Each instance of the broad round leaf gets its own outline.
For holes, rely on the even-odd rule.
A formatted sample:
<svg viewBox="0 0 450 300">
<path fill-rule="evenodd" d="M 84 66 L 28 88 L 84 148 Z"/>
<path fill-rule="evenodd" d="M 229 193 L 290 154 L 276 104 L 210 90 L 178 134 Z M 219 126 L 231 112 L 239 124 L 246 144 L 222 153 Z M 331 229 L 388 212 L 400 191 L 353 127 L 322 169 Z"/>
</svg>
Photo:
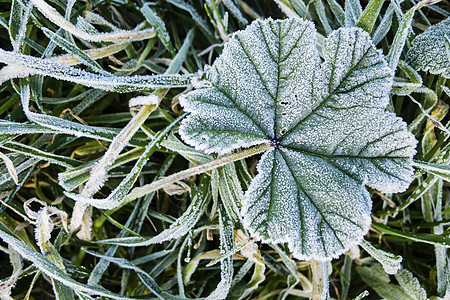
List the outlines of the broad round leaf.
<svg viewBox="0 0 450 300">
<path fill-rule="evenodd" d="M 433 74 L 437 74 L 449 79 L 450 77 L 450 18 L 447 19 L 430 27 L 424 32 L 416 37 L 412 42 L 412 46 L 408 51 L 406 58 L 407 62 L 411 64 L 416 70 L 427 71 Z"/>
<path fill-rule="evenodd" d="M 343 28 L 331 33 L 325 42 L 321 58 L 316 47 L 315 28 L 311 22 L 299 19 L 277 20 L 255 21 L 244 30 L 236 33 L 225 46 L 222 54 L 204 74 L 205 85 L 183 96 L 180 104 L 192 114 L 181 124 L 180 132 L 183 139 L 192 145 L 207 152 L 227 153 L 235 149 L 271 141 L 273 148 L 262 156 L 257 168 L 258 172 L 245 195 L 242 213 L 244 224 L 251 235 L 266 243 L 287 243 L 296 259 L 330 260 L 359 243 L 370 227 L 371 198 L 364 186 L 368 185 L 384 192 L 403 192 L 412 180 L 412 162 L 416 141 L 402 120 L 393 114 L 385 111 L 389 98 L 393 75 L 382 54 L 375 49 L 367 33 L 357 28 Z"/>
</svg>

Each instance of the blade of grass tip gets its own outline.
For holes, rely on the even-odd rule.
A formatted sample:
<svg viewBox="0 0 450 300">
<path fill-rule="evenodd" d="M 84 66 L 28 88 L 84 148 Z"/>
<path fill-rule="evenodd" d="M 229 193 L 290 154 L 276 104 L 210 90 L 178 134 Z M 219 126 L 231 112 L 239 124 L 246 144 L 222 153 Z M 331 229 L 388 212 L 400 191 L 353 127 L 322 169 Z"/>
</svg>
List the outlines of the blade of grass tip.
<svg viewBox="0 0 450 300">
<path fill-rule="evenodd" d="M 399 60 L 398 66 L 403 70 L 408 78 L 409 82 L 406 82 L 402 80 L 400 81 L 394 79 L 393 88 L 393 93 L 403 96 L 408 95 L 412 93 L 421 88 L 423 83 L 422 78 L 416 70 L 415 70 L 405 62 L 401 60 Z M 419 92 L 427 93 L 426 91 L 433 91 L 426 88 L 421 89 L 423 90 L 419 90 Z M 435 101 L 437 104 L 437 96 Z"/>
<path fill-rule="evenodd" d="M 183 10 L 187 11 L 195 22 L 204 33 L 208 39 L 213 40 L 215 40 L 214 35 L 211 29 L 209 28 L 208 24 L 205 19 L 203 19 L 193 6 L 185 1 L 181 0 L 167 0 L 167 2 Z"/>
<path fill-rule="evenodd" d="M 290 2 L 285 0 L 274 0 L 274 1 L 285 15 L 290 18 L 297 17 L 298 17 L 297 13 L 295 11 L 292 6 Z"/>
<path fill-rule="evenodd" d="M 375 31 L 372 36 L 372 40 L 374 44 L 374 45 L 378 45 L 384 37 L 385 37 L 392 27 L 392 24 L 394 12 L 394 4 L 390 3 L 381 20 L 380 23 L 375 30 Z"/>
<path fill-rule="evenodd" d="M 413 162 L 413 166 L 421 169 L 443 179 L 443 180 L 450 181 L 450 166 L 446 164 L 439 164 L 414 160 Z"/>
<path fill-rule="evenodd" d="M 381 263 L 386 273 L 391 275 L 396 274 L 401 267 L 401 263 L 403 259 L 401 256 L 390 253 L 376 248 L 369 242 L 363 239 L 360 245 L 366 252 L 380 263 Z"/>
<path fill-rule="evenodd" d="M 147 29 L 141 31 L 131 30 L 133 31 L 119 30 L 111 33 L 89 34 L 77 28 L 76 26 L 69 22 L 63 17 L 52 7 L 42 0 L 30 0 L 31 3 L 34 4 L 37 9 L 52 22 L 59 27 L 69 32 L 75 36 L 82 39 L 89 41 L 100 42 L 112 42 L 114 43 L 135 41 L 148 39 L 153 37 L 157 34 L 153 28 Z"/>
<path fill-rule="evenodd" d="M 194 39 L 195 33 L 194 29 L 190 29 L 180 49 L 177 54 L 174 58 L 169 66 L 166 71 L 165 74 L 169 75 L 170 74 L 175 74 L 179 72 L 182 66 L 182 65 L 186 59 L 188 53 Z"/>
<path fill-rule="evenodd" d="M 118 30 L 120 29 L 113 24 L 109 22 L 100 15 L 95 13 L 91 11 L 87 11 L 87 10 L 83 12 L 83 16 L 85 21 L 90 24 L 94 24 L 99 25 L 106 26 L 113 30 Z M 81 19 L 79 15 L 79 20 Z"/>
<path fill-rule="evenodd" d="M 356 26 L 361 28 L 368 32 L 370 34 L 373 32 L 374 26 L 385 0 L 370 0 L 366 7 L 357 21 L 355 25 Z"/>
<path fill-rule="evenodd" d="M 382 234 L 395 236 L 410 241 L 426 243 L 428 244 L 442 246 L 448 248 L 450 247 L 450 238 L 442 236 L 434 235 L 435 234 L 418 233 L 402 232 L 391 228 L 386 225 L 379 223 L 372 223 L 372 227 L 377 230 L 381 232 Z"/>
<path fill-rule="evenodd" d="M 58 63 L 29 56 L 17 54 L 0 49 L 0 62 L 16 66 L 20 68 L 20 74 L 6 74 L 0 78 L 0 82 L 14 78 L 37 74 L 52 77 L 61 80 L 69 81 L 87 86 L 114 92 L 123 93 L 137 91 L 153 91 L 160 88 L 187 87 L 191 85 L 191 81 L 196 76 L 192 74 L 184 75 L 159 75 L 127 76 L 104 76 L 91 73 L 78 69 L 62 65 Z"/>
<path fill-rule="evenodd" d="M 5 29 L 9 30 L 9 28 L 8 21 L 4 18 L 0 16 L 0 26 L 1 26 Z"/>
<path fill-rule="evenodd" d="M 247 19 L 244 18 L 241 11 L 235 3 L 231 0 L 224 0 L 222 1 L 224 5 L 231 13 L 241 25 L 246 26 L 244 25 L 248 25 L 248 23 Z"/>
<path fill-rule="evenodd" d="M 155 95 L 150 95 L 148 96 L 144 96 L 147 103 L 141 109 L 113 140 L 108 149 L 99 162 L 92 168 L 91 175 L 82 192 L 82 196 L 89 197 L 96 193 L 100 189 L 107 178 L 107 170 L 116 159 L 128 142 L 141 126 L 154 109 L 159 105 L 160 99 Z"/>
<path fill-rule="evenodd" d="M 26 5 L 25 8 L 19 0 L 13 0 L 12 2 L 10 15 L 9 26 L 9 30 L 10 38 L 13 48 L 13 52 L 20 52 L 20 49 L 24 41 L 26 31 L 28 22 L 33 6 L 31 5 Z"/>
<path fill-rule="evenodd" d="M 17 186 L 19 184 L 19 180 L 17 174 L 17 172 L 15 168 L 13 163 L 10 158 L 1 152 L 0 153 L 0 159 L 2 159 L 6 166 L 9 173 L 11 177 L 14 181 Z"/>
<path fill-rule="evenodd" d="M 325 31 L 325 33 L 327 36 L 331 33 L 332 29 L 329 23 L 328 18 L 326 14 L 325 7 L 322 1 L 323 0 L 317 0 L 313 2 L 313 4 L 315 9 L 318 17 Z"/>
<path fill-rule="evenodd" d="M 157 33 L 158 37 L 168 51 L 173 57 L 176 54 L 173 46 L 171 42 L 169 34 L 163 21 L 149 6 L 146 2 L 141 9 L 141 11 L 144 16 L 149 24 L 154 28 Z"/>
<path fill-rule="evenodd" d="M 442 0 L 423 0 L 416 5 L 410 9 L 408 11 L 403 17 L 399 25 L 399 27 L 395 35 L 389 52 L 387 56 L 388 65 L 394 72 L 397 68 L 398 63 L 408 36 L 415 11 L 425 6 L 435 4 Z"/>
<path fill-rule="evenodd" d="M 335 0 L 327 0 L 327 2 L 337 21 L 340 26 L 345 26 L 345 13 L 340 4 Z"/>
<path fill-rule="evenodd" d="M 15 167 L 16 171 L 17 172 L 19 181 L 21 180 L 21 173 L 25 171 L 30 168 L 34 167 L 40 160 L 34 159 L 28 159 L 21 163 Z M 2 190 L 9 189 L 12 185 L 13 180 L 9 174 L 10 173 L 5 173 L 1 174 L 0 172 L 0 190 Z"/>
</svg>

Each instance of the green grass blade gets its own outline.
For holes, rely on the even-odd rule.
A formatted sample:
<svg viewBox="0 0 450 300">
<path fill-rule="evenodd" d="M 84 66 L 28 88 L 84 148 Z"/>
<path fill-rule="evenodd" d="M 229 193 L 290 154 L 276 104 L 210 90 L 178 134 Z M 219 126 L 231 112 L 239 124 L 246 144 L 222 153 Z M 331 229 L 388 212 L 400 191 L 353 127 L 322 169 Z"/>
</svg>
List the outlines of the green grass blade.
<svg viewBox="0 0 450 300">
<path fill-rule="evenodd" d="M 210 193 L 209 189 L 210 179 L 208 175 L 203 175 L 198 188 L 192 199 L 192 203 L 182 216 L 172 223 L 170 227 L 154 237 L 150 238 L 141 238 L 135 237 L 111 239 L 99 241 L 96 243 L 107 244 L 133 247 L 138 246 L 148 246 L 148 245 L 160 243 L 181 237 L 187 234 L 199 220 L 203 213 L 210 199 Z"/>
<path fill-rule="evenodd" d="M 51 61 L 5 51 L 0 49 L 0 62 L 6 63 L 10 65 L 15 65 L 23 70 L 20 74 L 12 74 L 13 78 L 4 73 L 0 80 L 5 80 L 20 77 L 24 77 L 30 74 L 38 74 L 55 78 L 62 80 L 69 81 L 100 89 L 122 93 L 137 91 L 152 91 L 156 89 L 162 88 L 185 87 L 190 85 L 193 75 L 157 75 L 135 76 L 104 76 L 91 73 L 70 67 Z"/>
<path fill-rule="evenodd" d="M 345 13 L 343 9 L 339 3 L 335 0 L 327 0 L 327 2 L 337 21 L 340 26 L 345 26 Z"/>
<path fill-rule="evenodd" d="M 450 166 L 446 164 L 439 164 L 415 160 L 413 163 L 414 166 L 419 168 L 425 171 L 441 178 L 446 181 L 450 181 Z"/>
<path fill-rule="evenodd" d="M 73 55 L 77 58 L 88 67 L 91 67 L 94 72 L 107 76 L 111 76 L 108 72 L 104 71 L 100 65 L 88 55 L 85 53 L 74 44 L 55 33 L 44 27 L 41 28 L 41 29 L 47 37 L 68 53 Z"/>
<path fill-rule="evenodd" d="M 67 168 L 73 168 L 79 166 L 83 164 L 81 161 L 63 156 L 54 154 L 23 144 L 16 142 L 12 141 L 0 146 L 3 148 L 7 149 L 16 153 L 20 153 L 26 156 L 32 157 L 41 160 L 48 161 Z"/>
<path fill-rule="evenodd" d="M 142 13 L 150 25 L 150 26 L 154 27 L 157 33 L 158 37 L 163 44 L 173 57 L 176 54 L 174 48 L 170 39 L 170 36 L 162 19 L 157 15 L 155 11 L 151 9 L 147 2 L 141 9 Z"/>
<path fill-rule="evenodd" d="M 380 13 L 382 7 L 384 3 L 384 0 L 370 0 L 366 7 L 357 21 L 355 25 L 356 26 L 364 29 L 365 30 L 370 34 L 373 32 L 374 26 L 377 19 Z"/>
<path fill-rule="evenodd" d="M 398 237 L 405 240 L 410 241 L 425 243 L 433 245 L 443 246 L 447 248 L 450 247 L 450 238 L 432 234 L 422 233 L 418 233 L 402 232 L 391 228 L 383 224 L 379 223 L 372 223 L 372 227 L 379 231 L 383 234 Z"/>
<path fill-rule="evenodd" d="M 208 38 L 212 38 L 215 36 L 214 35 L 208 24 L 205 19 L 201 16 L 200 15 L 192 5 L 187 2 L 183 0 L 167 0 L 167 2 L 179 8 L 188 12 L 199 27 L 205 34 Z"/>
</svg>

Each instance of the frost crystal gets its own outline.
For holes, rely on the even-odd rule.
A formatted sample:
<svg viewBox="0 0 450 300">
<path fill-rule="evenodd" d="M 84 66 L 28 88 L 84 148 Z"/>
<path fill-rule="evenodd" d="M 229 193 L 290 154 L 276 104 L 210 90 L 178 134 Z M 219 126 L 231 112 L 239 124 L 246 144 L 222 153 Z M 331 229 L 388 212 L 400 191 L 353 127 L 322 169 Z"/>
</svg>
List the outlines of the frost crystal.
<svg viewBox="0 0 450 300">
<path fill-rule="evenodd" d="M 179 103 L 191 114 L 181 125 L 180 132 L 183 139 L 198 149 L 208 152 L 226 153 L 238 148 L 262 143 L 271 142 L 274 147 L 262 156 L 257 168 L 258 172 L 245 195 L 242 211 L 244 224 L 252 236 L 266 243 L 287 243 L 297 259 L 329 260 L 359 243 L 370 227 L 371 199 L 364 185 L 368 185 L 384 192 L 397 192 L 405 190 L 412 179 L 411 162 L 416 142 L 401 119 L 385 110 L 388 103 L 393 75 L 382 54 L 375 49 L 368 34 L 357 28 L 342 28 L 330 34 L 323 48 L 323 62 L 316 47 L 315 28 L 311 22 L 298 19 L 277 20 L 256 20 L 244 30 L 236 33 L 225 46 L 222 54 L 204 74 L 204 79 L 210 83 L 183 96 Z"/>
<path fill-rule="evenodd" d="M 413 40 L 412 45 L 407 54 L 406 61 L 417 70 L 427 71 L 433 74 L 439 74 L 446 78 L 450 78 L 450 18 L 447 19 L 437 24 L 432 26 Z"/>
</svg>

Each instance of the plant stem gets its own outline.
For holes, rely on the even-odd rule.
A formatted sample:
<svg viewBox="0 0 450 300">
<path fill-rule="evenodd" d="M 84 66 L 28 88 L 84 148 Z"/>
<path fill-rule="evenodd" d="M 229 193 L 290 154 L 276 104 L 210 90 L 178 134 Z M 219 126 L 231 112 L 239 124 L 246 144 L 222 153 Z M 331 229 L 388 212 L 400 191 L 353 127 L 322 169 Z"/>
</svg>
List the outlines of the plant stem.
<svg viewBox="0 0 450 300">
<path fill-rule="evenodd" d="M 311 260 L 311 266 L 310 264 L 312 275 L 312 286 L 313 284 L 311 295 L 311 300 L 319 300 L 324 299 L 324 293 L 326 296 L 327 292 L 326 290 L 328 287 L 328 278 L 324 277 L 323 262 L 320 262 L 315 260 Z"/>
<path fill-rule="evenodd" d="M 232 154 L 210 162 L 205 164 L 199 165 L 174 174 L 149 184 L 134 189 L 126 198 L 125 203 L 126 203 L 152 192 L 162 188 L 167 185 L 171 184 L 186 178 L 218 168 L 232 162 L 236 161 L 258 154 L 265 152 L 273 147 L 272 143 L 266 143 L 250 148 L 246 149 L 240 152 Z"/>
</svg>

